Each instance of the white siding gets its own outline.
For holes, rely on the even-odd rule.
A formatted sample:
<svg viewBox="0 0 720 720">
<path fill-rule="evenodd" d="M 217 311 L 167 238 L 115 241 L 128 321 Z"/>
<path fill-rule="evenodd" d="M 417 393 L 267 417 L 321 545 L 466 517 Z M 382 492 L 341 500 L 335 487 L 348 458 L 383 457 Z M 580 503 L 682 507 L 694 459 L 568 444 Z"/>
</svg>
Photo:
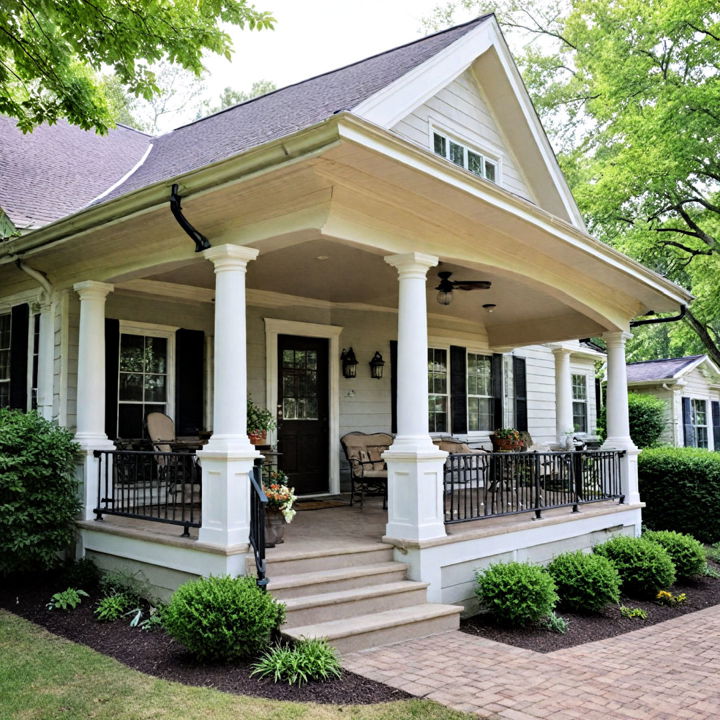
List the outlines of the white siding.
<svg viewBox="0 0 720 720">
<path fill-rule="evenodd" d="M 498 150 L 501 156 L 501 173 L 500 184 L 507 189 L 527 199 L 535 201 L 518 163 L 494 117 L 483 93 L 469 69 L 392 128 L 397 134 L 427 149 L 431 149 L 430 140 L 430 124 L 435 122 L 444 130 L 480 150 L 492 154 Z"/>
</svg>

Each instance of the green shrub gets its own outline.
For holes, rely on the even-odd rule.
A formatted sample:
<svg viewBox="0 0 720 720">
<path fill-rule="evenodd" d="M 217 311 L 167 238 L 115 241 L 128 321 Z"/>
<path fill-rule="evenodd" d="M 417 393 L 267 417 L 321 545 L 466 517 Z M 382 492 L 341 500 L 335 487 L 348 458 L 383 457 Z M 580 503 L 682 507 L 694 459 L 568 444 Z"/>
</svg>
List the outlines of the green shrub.
<svg viewBox="0 0 720 720">
<path fill-rule="evenodd" d="M 690 578 L 704 573 L 707 564 L 704 546 L 692 536 L 672 531 L 648 531 L 642 536 L 647 540 L 657 543 L 667 551 L 675 566 L 677 578 Z"/>
<path fill-rule="evenodd" d="M 88 593 L 80 589 L 68 588 L 64 591 L 53 594 L 46 606 L 48 610 L 53 610 L 57 609 L 65 611 L 77 608 L 81 603 L 83 597 L 88 597 Z"/>
<path fill-rule="evenodd" d="M 668 448 L 645 449 L 638 458 L 640 496 L 646 505 L 643 515 L 644 522 L 651 530 L 671 530 L 689 534 L 705 544 L 720 541 L 720 514 L 711 510 L 720 507 L 720 453 L 694 448 Z"/>
<path fill-rule="evenodd" d="M 595 547 L 594 553 L 608 559 L 616 567 L 621 579 L 623 593 L 634 597 L 645 598 L 654 598 L 658 591 L 672 585 L 676 577 L 674 564 L 666 550 L 659 545 L 642 538 L 619 536 Z"/>
<path fill-rule="evenodd" d="M 552 611 L 549 615 L 541 620 L 541 625 L 550 632 L 558 634 L 566 634 L 570 624 L 568 620 L 558 615 Z"/>
<path fill-rule="evenodd" d="M 666 424 L 666 406 L 663 400 L 653 396 L 630 392 L 628 396 L 628 403 L 630 434 L 633 441 L 640 448 L 652 447 L 657 444 Z M 603 407 L 598 418 L 598 433 L 604 440 L 606 436 L 606 408 Z"/>
<path fill-rule="evenodd" d="M 78 499 L 78 487 L 75 473 L 79 450 L 71 432 L 44 419 L 35 412 L 26 413 L 0 408 L 0 575 L 16 572 L 46 570 L 60 564 L 60 554 L 74 541 L 75 520 L 80 507 Z"/>
<path fill-rule="evenodd" d="M 254 578 L 249 577 L 235 578 L 225 576 L 204 578 L 186 583 L 176 590 L 163 614 L 163 626 L 168 633 L 201 661 L 230 661 L 255 655 L 268 646 L 272 632 L 284 621 L 284 606 L 258 587 Z"/>
<path fill-rule="evenodd" d="M 157 605 L 157 600 L 155 590 L 141 571 L 117 570 L 111 570 L 102 574 L 99 584 L 100 589 L 104 596 L 109 596 L 122 594 L 128 598 L 133 605 L 145 601 L 152 605 Z"/>
<path fill-rule="evenodd" d="M 609 604 L 615 604 L 619 601 L 621 580 L 617 570 L 608 559 L 599 555 L 588 554 L 579 551 L 561 554 L 547 567 L 556 584 L 561 606 L 567 610 L 579 612 L 599 612 Z"/>
<path fill-rule="evenodd" d="M 132 598 L 123 593 L 108 595 L 100 600 L 94 611 L 95 616 L 100 621 L 114 621 L 119 619 L 133 608 L 134 603 Z"/>
<path fill-rule="evenodd" d="M 516 562 L 504 564 L 493 564 L 486 571 L 477 573 L 475 591 L 480 603 L 498 623 L 509 625 L 524 625 L 538 621 L 551 613 L 558 600 L 555 584 L 549 573 L 542 567 Z"/>
<path fill-rule="evenodd" d="M 341 676 L 341 666 L 335 651 L 324 639 L 305 639 L 296 643 L 295 647 L 277 646 L 264 654 L 258 662 L 253 665 L 251 675 L 257 675 L 264 678 L 271 677 L 275 683 L 281 681 L 286 681 L 291 685 L 295 684 L 301 686 L 310 681 L 325 681 L 332 678 Z"/>
<path fill-rule="evenodd" d="M 95 563 L 89 558 L 82 558 L 67 562 L 63 567 L 61 573 L 62 578 L 68 586 L 80 588 L 87 590 L 96 590 L 99 586 L 101 576 L 101 572 Z"/>
</svg>

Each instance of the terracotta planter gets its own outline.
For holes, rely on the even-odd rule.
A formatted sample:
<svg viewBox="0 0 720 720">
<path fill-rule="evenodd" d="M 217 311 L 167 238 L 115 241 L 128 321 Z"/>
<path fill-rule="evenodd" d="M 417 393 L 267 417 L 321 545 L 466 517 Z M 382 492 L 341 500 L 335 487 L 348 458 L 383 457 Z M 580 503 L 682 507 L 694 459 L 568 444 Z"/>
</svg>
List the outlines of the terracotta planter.
<svg viewBox="0 0 720 720">
<path fill-rule="evenodd" d="M 252 445 L 259 446 L 265 445 L 267 437 L 267 432 L 263 430 L 264 431 L 256 431 L 248 433 L 248 436 Z"/>
<path fill-rule="evenodd" d="M 522 441 L 511 438 L 498 438 L 491 434 L 490 438 L 495 452 L 509 452 L 522 449 L 523 445 Z"/>
<path fill-rule="evenodd" d="M 273 547 L 278 544 L 284 543 L 284 537 L 286 522 L 282 513 L 278 510 L 266 510 L 265 517 L 265 541 L 266 547 Z"/>
</svg>

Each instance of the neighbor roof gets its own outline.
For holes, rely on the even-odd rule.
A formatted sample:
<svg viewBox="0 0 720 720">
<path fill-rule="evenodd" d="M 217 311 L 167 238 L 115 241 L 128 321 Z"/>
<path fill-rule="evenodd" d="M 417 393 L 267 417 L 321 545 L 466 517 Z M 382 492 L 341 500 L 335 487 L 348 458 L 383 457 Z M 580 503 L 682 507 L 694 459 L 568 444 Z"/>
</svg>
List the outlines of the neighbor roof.
<svg viewBox="0 0 720 720">
<path fill-rule="evenodd" d="M 631 363 L 627 364 L 627 379 L 628 383 L 646 382 L 651 381 L 669 379 L 673 378 L 686 368 L 705 356 L 703 355 L 697 355 L 678 358 L 673 358 L 650 361 Z"/>
<path fill-rule="evenodd" d="M 18 228 L 37 228 L 71 214 L 94 202 L 101 203 L 163 180 L 167 180 L 232 156 L 269 141 L 283 137 L 323 121 L 340 111 L 349 110 L 438 53 L 492 16 L 488 15 L 437 33 L 234 106 L 155 138 L 139 131 L 120 125 L 103 137 L 61 121 L 53 125 L 42 125 L 26 136 L 18 130 L 13 119 L 0 116 L 0 205 Z"/>
</svg>

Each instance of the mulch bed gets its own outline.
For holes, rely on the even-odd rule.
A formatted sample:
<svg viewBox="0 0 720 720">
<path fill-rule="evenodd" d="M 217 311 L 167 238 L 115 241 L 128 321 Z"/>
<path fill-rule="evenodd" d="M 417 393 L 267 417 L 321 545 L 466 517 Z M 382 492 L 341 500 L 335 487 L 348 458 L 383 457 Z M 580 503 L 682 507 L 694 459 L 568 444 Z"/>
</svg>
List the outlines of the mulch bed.
<svg viewBox="0 0 720 720">
<path fill-rule="evenodd" d="M 599 615 L 583 615 L 560 610 L 557 614 L 569 621 L 569 627 L 565 635 L 538 628 L 528 628 L 518 629 L 499 627 L 483 614 L 462 621 L 460 629 L 466 633 L 542 653 L 547 653 L 619 635 L 690 613 L 720 604 L 720 579 L 700 577 L 690 581 L 676 584 L 670 589 L 673 594 L 686 593 L 688 601 L 677 607 L 661 606 L 654 602 L 622 597 L 620 604 L 633 608 L 641 608 L 649 613 L 647 620 L 622 617 L 617 606 L 611 606 Z M 720 569 L 718 565 L 710 563 L 716 569 Z"/>
<path fill-rule="evenodd" d="M 132 668 L 157 677 L 194 686 L 209 687 L 226 692 L 261 697 L 274 700 L 340 704 L 369 704 L 408 699 L 411 695 L 344 670 L 341 678 L 321 683 L 311 683 L 300 688 L 281 683 L 250 677 L 250 663 L 210 666 L 197 664 L 182 647 L 161 631 L 146 632 L 136 628 L 131 628 L 126 620 L 104 623 L 96 621 L 92 612 L 96 597 L 85 599 L 79 608 L 68 612 L 47 610 L 46 605 L 52 593 L 66 588 L 45 584 L 41 587 L 17 586 L 0 589 L 0 606 L 61 636 L 112 657 Z"/>
</svg>

